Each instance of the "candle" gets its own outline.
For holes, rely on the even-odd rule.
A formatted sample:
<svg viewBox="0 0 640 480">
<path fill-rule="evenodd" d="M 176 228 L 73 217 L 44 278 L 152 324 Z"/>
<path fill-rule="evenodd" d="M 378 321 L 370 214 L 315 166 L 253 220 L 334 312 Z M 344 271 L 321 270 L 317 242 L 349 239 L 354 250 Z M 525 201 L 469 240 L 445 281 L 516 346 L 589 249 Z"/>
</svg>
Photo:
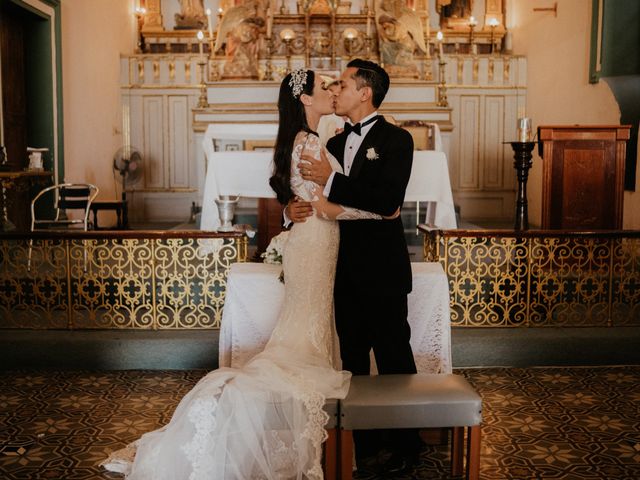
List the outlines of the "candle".
<svg viewBox="0 0 640 480">
<path fill-rule="evenodd" d="M 267 17 L 267 38 L 271 38 L 272 34 L 272 17 L 270 5 L 267 9 L 266 13 Z"/>
<path fill-rule="evenodd" d="M 200 30 L 197 33 L 197 38 L 199 42 L 199 53 L 201 57 L 204 57 L 203 46 L 204 33 Z"/>
<path fill-rule="evenodd" d="M 370 13 L 367 13 L 366 33 L 367 38 L 371 37 L 370 36 L 371 26 L 371 18 Z"/>
<path fill-rule="evenodd" d="M 529 142 L 531 139 L 531 118 L 524 117 L 517 120 L 517 136 L 519 142 Z"/>
<path fill-rule="evenodd" d="M 209 39 L 212 40 L 213 38 L 213 32 L 212 17 L 212 13 L 211 9 L 207 8 L 206 11 L 207 18 L 208 22 L 208 27 Z"/>
<path fill-rule="evenodd" d="M 216 40 L 213 54 L 217 53 L 215 52 L 216 48 L 221 45 L 222 39 L 218 38 L 220 37 L 221 27 L 223 14 L 223 10 L 220 6 L 217 11 L 218 13 L 218 23 L 216 29 Z"/>
<path fill-rule="evenodd" d="M 443 35 L 442 31 L 438 31 L 436 37 L 437 39 L 439 56 L 442 57 L 443 55 Z"/>
</svg>

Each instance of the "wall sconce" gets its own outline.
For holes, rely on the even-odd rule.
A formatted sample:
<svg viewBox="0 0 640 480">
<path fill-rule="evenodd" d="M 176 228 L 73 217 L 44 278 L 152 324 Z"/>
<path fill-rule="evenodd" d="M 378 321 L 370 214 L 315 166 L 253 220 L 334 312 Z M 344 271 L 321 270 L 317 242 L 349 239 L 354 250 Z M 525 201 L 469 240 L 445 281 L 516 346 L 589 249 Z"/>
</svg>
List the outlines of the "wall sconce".
<svg viewBox="0 0 640 480">
<path fill-rule="evenodd" d="M 144 37 L 142 32 L 142 28 L 144 24 L 146 12 L 146 8 L 142 7 L 135 7 L 135 14 L 137 22 L 138 38 L 136 53 L 144 53 L 145 47 L 144 41 Z"/>
<path fill-rule="evenodd" d="M 361 43 L 361 39 L 358 31 L 354 28 L 349 27 L 344 30 L 342 35 L 344 40 L 344 45 L 345 49 L 350 61 L 353 55 L 353 54 L 360 50 L 362 46 Z"/>
<path fill-rule="evenodd" d="M 281 40 L 285 43 L 286 52 L 287 72 L 291 72 L 291 44 L 295 37 L 295 33 L 292 29 L 286 28 L 281 31 L 279 35 Z"/>
<path fill-rule="evenodd" d="M 493 54 L 495 51 L 495 28 L 499 25 L 499 21 L 495 18 L 491 18 L 488 23 L 490 27 L 491 31 L 491 35 L 490 39 L 491 45 L 491 53 Z"/>
</svg>

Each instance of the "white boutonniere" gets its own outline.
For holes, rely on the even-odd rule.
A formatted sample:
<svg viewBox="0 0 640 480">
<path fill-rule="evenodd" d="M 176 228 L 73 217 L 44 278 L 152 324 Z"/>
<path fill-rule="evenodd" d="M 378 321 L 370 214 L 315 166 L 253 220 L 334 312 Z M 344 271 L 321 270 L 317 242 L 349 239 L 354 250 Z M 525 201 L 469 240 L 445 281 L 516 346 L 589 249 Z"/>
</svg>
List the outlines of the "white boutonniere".
<svg viewBox="0 0 640 480">
<path fill-rule="evenodd" d="M 366 158 L 371 161 L 375 160 L 379 158 L 379 154 L 375 151 L 375 148 L 371 147 L 369 149 L 368 147 L 366 154 Z"/>
</svg>

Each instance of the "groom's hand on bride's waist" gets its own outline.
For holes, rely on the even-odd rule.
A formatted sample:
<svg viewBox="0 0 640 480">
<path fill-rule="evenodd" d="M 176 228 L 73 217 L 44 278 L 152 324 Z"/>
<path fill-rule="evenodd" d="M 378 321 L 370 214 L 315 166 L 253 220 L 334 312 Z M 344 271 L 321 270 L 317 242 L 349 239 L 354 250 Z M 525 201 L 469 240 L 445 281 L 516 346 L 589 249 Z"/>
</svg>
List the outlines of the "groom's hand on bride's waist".
<svg viewBox="0 0 640 480">
<path fill-rule="evenodd" d="M 285 208 L 285 213 L 289 220 L 295 223 L 298 223 L 306 221 L 306 218 L 313 215 L 313 210 L 312 206 L 310 202 L 300 200 L 297 196 L 291 199 Z"/>
</svg>

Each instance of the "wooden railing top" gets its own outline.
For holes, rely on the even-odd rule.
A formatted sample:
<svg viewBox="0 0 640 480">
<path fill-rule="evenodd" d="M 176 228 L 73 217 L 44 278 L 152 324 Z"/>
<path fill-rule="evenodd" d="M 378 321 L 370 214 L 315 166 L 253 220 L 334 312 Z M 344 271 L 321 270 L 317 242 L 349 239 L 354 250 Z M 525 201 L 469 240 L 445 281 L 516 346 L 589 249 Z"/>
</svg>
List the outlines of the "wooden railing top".
<svg viewBox="0 0 640 480">
<path fill-rule="evenodd" d="M 421 232 L 426 234 L 436 232 L 441 235 L 447 237 L 506 237 L 527 238 L 550 237 L 584 237 L 607 238 L 640 238 L 640 230 L 573 230 L 543 229 L 527 230 L 501 229 L 464 229 L 444 230 L 434 229 L 426 225 L 419 225 L 418 228 Z"/>
<path fill-rule="evenodd" d="M 238 238 L 245 235 L 245 230 L 230 232 L 221 232 L 194 230 L 101 230 L 97 231 L 48 231 L 26 232 L 4 232 L 0 233 L 0 240 L 19 240 L 42 239 L 60 240 L 103 239 L 162 239 L 185 238 L 200 238 L 204 239 L 225 238 Z"/>
</svg>

